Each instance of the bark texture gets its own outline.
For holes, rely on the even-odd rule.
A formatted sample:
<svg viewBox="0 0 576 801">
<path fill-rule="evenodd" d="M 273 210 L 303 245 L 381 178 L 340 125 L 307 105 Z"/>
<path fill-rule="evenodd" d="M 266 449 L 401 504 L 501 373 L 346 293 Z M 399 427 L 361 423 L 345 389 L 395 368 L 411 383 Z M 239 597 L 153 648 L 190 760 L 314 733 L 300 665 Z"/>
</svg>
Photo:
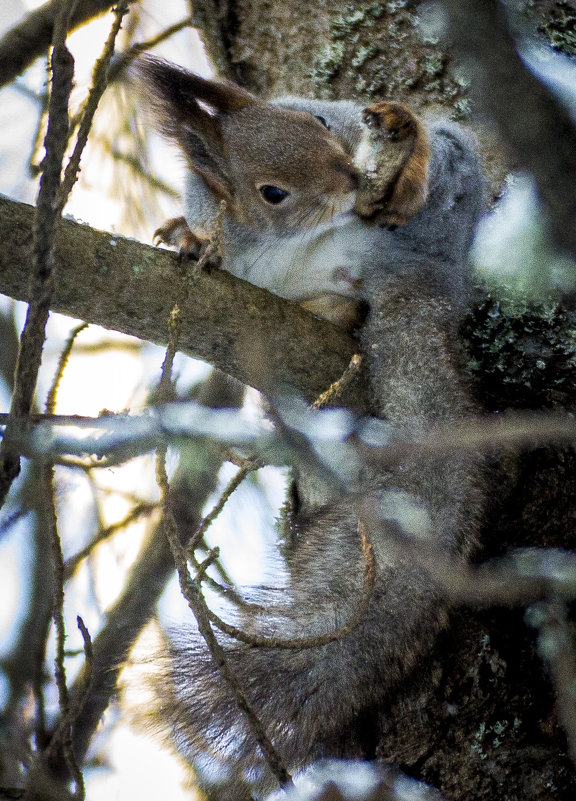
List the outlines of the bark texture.
<svg viewBox="0 0 576 801">
<path fill-rule="evenodd" d="M 237 80 L 263 95 L 297 94 L 330 98 L 348 97 L 370 102 L 378 99 L 391 98 L 408 102 L 415 108 L 429 107 L 432 102 L 452 114 L 464 110 L 455 104 L 465 93 L 465 81 L 455 73 L 450 52 L 426 26 L 420 26 L 419 3 L 406 0 L 383 3 L 376 2 L 342 3 L 337 0 L 322 0 L 312 6 L 302 0 L 290 0 L 286 3 L 276 3 L 271 0 L 238 0 L 219 4 L 222 39 L 227 43 L 229 59 Z"/>
<path fill-rule="evenodd" d="M 58 230 L 55 259 L 57 278 L 52 305 L 53 310 L 157 343 L 166 344 L 168 318 L 186 280 L 194 282 L 189 300 L 182 309 L 181 349 L 188 354 L 205 360 L 245 383 L 264 390 L 273 382 L 293 384 L 309 400 L 313 400 L 343 373 L 358 347 L 341 329 L 315 317 L 298 306 L 221 271 L 194 271 L 193 262 L 180 265 L 175 254 L 115 235 L 97 231 L 69 220 L 63 220 Z M 33 207 L 0 197 L 0 229 L 4 244 L 0 257 L 0 292 L 22 300 L 27 300 Z M 357 382 L 349 402 L 358 409 L 365 408 Z"/>
</svg>

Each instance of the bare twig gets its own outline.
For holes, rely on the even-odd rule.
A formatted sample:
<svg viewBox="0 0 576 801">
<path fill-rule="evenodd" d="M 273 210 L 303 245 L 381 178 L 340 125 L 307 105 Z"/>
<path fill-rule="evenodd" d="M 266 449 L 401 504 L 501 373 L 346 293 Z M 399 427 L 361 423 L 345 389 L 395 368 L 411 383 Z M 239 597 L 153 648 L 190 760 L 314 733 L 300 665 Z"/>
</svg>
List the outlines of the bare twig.
<svg viewBox="0 0 576 801">
<path fill-rule="evenodd" d="M 178 573 L 181 591 L 196 619 L 199 630 L 206 643 L 213 660 L 232 690 L 239 708 L 245 716 L 249 726 L 270 768 L 282 787 L 287 788 L 292 786 L 292 780 L 267 734 L 261 722 L 255 713 L 237 677 L 229 665 L 223 647 L 218 643 L 210 624 L 210 613 L 197 582 L 193 581 L 190 575 L 184 550 L 180 543 L 176 523 L 170 508 L 169 486 L 165 469 L 163 448 L 159 448 L 157 459 L 157 480 L 162 492 L 164 512 L 163 520 L 164 530 L 170 545 Z"/>
<path fill-rule="evenodd" d="M 108 465 L 147 452 L 162 442 L 178 444 L 184 440 L 192 441 L 210 436 L 223 445 L 249 449 L 277 459 L 268 463 L 299 462 L 298 442 L 292 451 L 286 444 L 281 433 L 274 433 L 265 426 L 247 419 L 243 412 L 203 407 L 194 401 L 153 407 L 145 414 L 117 414 L 94 418 L 75 416 L 32 416 L 31 422 L 39 421 L 29 433 L 25 428 L 28 418 L 11 420 L 8 415 L 0 414 L 0 426 L 12 421 L 12 436 L 25 455 L 49 458 L 62 454 L 76 456 L 108 456 Z M 417 455 L 440 455 L 455 452 L 484 452 L 499 451 L 509 447 L 532 448 L 547 444 L 570 444 L 576 440 L 576 421 L 569 413 L 543 412 L 516 412 L 431 426 L 427 431 L 414 433 L 370 417 L 357 422 L 350 417 L 335 421 L 330 417 L 332 443 L 353 448 L 350 452 L 379 463 L 392 465 Z M 310 432 L 321 431 L 324 425 L 322 415 L 331 415 L 330 411 L 304 411 L 290 422 L 312 439 Z M 317 456 L 317 462 L 308 462 L 313 468 L 316 463 L 325 473 L 326 467 Z M 91 436 L 79 433 L 92 430 Z"/>
<path fill-rule="evenodd" d="M 81 713 L 75 723 L 73 733 L 74 749 L 78 759 L 83 758 L 102 715 L 117 692 L 116 684 L 119 673 L 136 639 L 155 611 L 157 601 L 174 572 L 174 561 L 163 530 L 159 524 L 151 533 L 132 568 L 122 593 L 115 604 L 106 613 L 106 622 L 94 641 L 94 667 L 92 684 Z M 208 456 L 209 464 L 205 465 L 203 486 L 189 486 L 186 501 L 189 508 L 188 514 L 196 520 L 200 519 L 200 510 L 215 487 L 217 473 L 220 462 L 216 456 Z M 73 698 L 84 686 L 84 670 L 75 682 L 71 694 Z"/>
<path fill-rule="evenodd" d="M 150 533 L 130 571 L 122 593 L 113 606 L 106 611 L 106 620 L 93 643 L 93 669 L 85 664 L 69 693 L 75 709 L 78 696 L 85 697 L 81 709 L 75 717 L 73 729 L 73 747 L 78 760 L 84 759 L 91 740 L 104 712 L 116 694 L 118 676 L 136 639 L 155 611 L 157 602 L 174 572 L 174 561 L 162 527 L 157 525 Z M 201 471 L 202 481 L 186 483 L 184 508 L 178 510 L 178 515 L 194 531 L 201 517 L 201 510 L 209 496 L 216 488 L 218 470 L 222 461 L 219 452 L 206 451 Z M 203 397 L 215 406 L 221 406 L 223 392 L 229 405 L 235 405 L 234 399 L 218 373 L 213 373 L 204 385 Z M 87 673 L 91 673 L 90 687 L 87 691 Z"/>
<path fill-rule="evenodd" d="M 17 522 L 27 515 L 30 510 L 24 506 L 20 506 L 12 511 L 9 515 L 5 516 L 0 523 L 0 543 L 3 538 Z"/>
<path fill-rule="evenodd" d="M 368 540 L 365 526 L 360 520 L 358 526 L 365 569 L 364 574 L 364 584 L 358 604 L 350 618 L 340 627 L 324 634 L 309 637 L 285 639 L 273 637 L 261 637 L 253 635 L 227 623 L 217 616 L 212 610 L 208 609 L 209 620 L 222 631 L 235 639 L 255 647 L 272 649 L 295 650 L 301 650 L 320 647 L 344 638 L 356 628 L 366 615 L 374 588 L 376 573 L 376 564 L 372 545 Z"/>
<path fill-rule="evenodd" d="M 62 0 L 52 0 L 32 11 L 0 40 L 0 87 L 10 82 L 32 64 L 34 60 L 48 50 L 52 39 L 55 22 L 62 5 Z M 79 0 L 68 23 L 68 30 L 74 30 L 89 20 L 103 13 L 115 5 L 115 0 Z"/>
<path fill-rule="evenodd" d="M 93 144 L 97 144 L 101 151 L 110 156 L 114 161 L 119 162 L 127 166 L 146 184 L 153 190 L 161 192 L 165 195 L 177 201 L 181 201 L 181 193 L 164 181 L 157 175 L 144 165 L 141 155 L 126 153 L 114 147 L 114 143 L 102 136 L 93 136 L 91 140 Z"/>
<path fill-rule="evenodd" d="M 88 327 L 88 323 L 83 323 L 73 329 L 67 339 L 64 347 L 61 352 L 56 369 L 54 378 L 46 399 L 45 408 L 45 414 L 48 416 L 55 415 L 56 397 L 61 380 L 77 336 Z"/>
<path fill-rule="evenodd" d="M 75 782 L 76 788 L 73 798 L 84 801 L 85 795 L 85 789 L 83 777 L 74 753 L 71 734 L 72 728 L 81 712 L 91 686 L 94 664 L 93 650 L 90 634 L 81 617 L 77 615 L 77 625 L 83 639 L 83 647 L 85 658 L 84 668 L 81 677 L 82 686 L 71 704 L 67 696 L 66 714 L 62 709 L 60 718 L 46 752 L 46 757 L 53 757 L 59 749 L 63 749 L 67 765 Z"/>
<path fill-rule="evenodd" d="M 111 65 L 108 74 L 108 84 L 117 79 L 130 64 L 143 53 L 153 48 L 182 30 L 187 27 L 194 27 L 194 21 L 192 17 L 187 17 L 182 20 L 168 27 L 153 37 L 143 42 L 136 43 L 118 55 Z"/>
<path fill-rule="evenodd" d="M 210 559 L 210 564 L 214 565 L 223 580 L 228 586 L 224 586 L 205 572 L 208 565 L 200 564 L 194 550 L 199 547 L 209 550 L 204 540 L 204 534 L 221 512 L 231 495 L 244 480 L 248 474 L 262 466 L 262 462 L 255 460 L 243 459 L 239 470 L 224 489 L 218 501 L 209 514 L 204 517 L 189 541 L 188 548 L 188 556 L 197 573 L 197 579 L 202 571 L 202 580 L 217 594 L 241 608 L 261 611 L 262 606 L 246 601 L 232 586 L 232 581 L 217 555 Z"/>
<path fill-rule="evenodd" d="M 218 501 L 210 512 L 204 517 L 190 541 L 190 552 L 192 553 L 201 543 L 207 530 L 218 516 L 233 493 L 249 474 L 258 468 L 258 462 L 250 462 L 239 469 L 222 492 Z"/>
<path fill-rule="evenodd" d="M 47 750 L 47 755 L 55 755 L 61 748 L 67 766 L 76 786 L 76 795 L 79 799 L 83 799 L 85 794 L 83 776 L 73 751 L 71 732 L 73 717 L 70 706 L 64 661 L 65 657 L 65 641 L 66 637 L 63 608 L 64 604 L 64 564 L 54 505 L 53 467 L 47 467 L 45 471 L 45 477 L 46 503 L 51 507 L 50 518 L 50 528 L 51 534 L 53 567 L 55 579 L 54 621 L 56 629 L 56 641 L 55 674 L 58 690 L 61 721 L 53 735 Z"/>
<path fill-rule="evenodd" d="M 158 508 L 158 503 L 141 503 L 134 507 L 130 511 L 123 519 L 100 530 L 85 547 L 71 557 L 66 560 L 64 564 L 64 577 L 65 581 L 71 578 L 80 563 L 89 556 L 97 546 L 141 517 L 149 514 Z"/>
<path fill-rule="evenodd" d="M 74 349 L 76 354 L 88 355 L 93 355 L 101 353 L 109 353 L 114 351 L 136 355 L 140 355 L 145 344 L 140 341 L 123 339 L 103 338 L 94 342 L 76 343 Z"/>
<path fill-rule="evenodd" d="M 73 723 L 76 722 L 90 691 L 94 673 L 94 654 L 92 642 L 90 634 L 81 616 L 77 615 L 77 625 L 83 639 L 83 647 L 85 659 L 83 675 L 83 681 L 84 685 L 77 694 L 75 698 L 74 707 L 72 718 Z"/>
<path fill-rule="evenodd" d="M 73 2 L 62 3 L 54 30 L 54 43 L 52 55 L 52 80 L 47 131 L 45 139 L 45 157 L 38 196 L 34 230 L 34 251 L 29 293 L 30 299 L 27 317 L 21 337 L 10 411 L 16 417 L 29 415 L 31 409 L 42 353 L 53 288 L 54 243 L 56 222 L 60 215 L 57 199 L 60 189 L 62 163 L 67 142 L 69 125 L 68 104 L 74 75 L 74 60 L 66 46 L 66 34 L 73 7 Z M 8 428 L 0 449 L 0 507 L 4 504 L 8 492 L 20 469 L 19 452 L 10 446 L 10 432 Z"/>
<path fill-rule="evenodd" d="M 320 409 L 332 404 L 336 400 L 340 397 L 350 383 L 356 376 L 362 364 L 362 356 L 355 354 L 340 378 L 333 382 L 327 390 L 319 395 L 317 399 L 312 403 L 310 408 L 314 410 Z"/>
<path fill-rule="evenodd" d="M 107 84 L 107 74 L 109 64 L 114 52 L 115 41 L 120 29 L 123 17 L 128 11 L 129 0 L 119 0 L 114 10 L 114 20 L 107 40 L 101 55 L 95 63 L 92 78 L 92 84 L 85 103 L 74 149 L 66 168 L 60 191 L 60 204 L 63 209 L 80 169 L 80 162 L 98 105 Z"/>
<path fill-rule="evenodd" d="M 64 562 L 57 522 L 55 503 L 55 479 L 54 466 L 46 465 L 43 470 L 43 480 L 46 497 L 47 520 L 50 533 L 54 582 L 54 599 L 53 616 L 56 632 L 55 678 L 58 690 L 61 722 L 54 733 L 47 748 L 47 755 L 54 755 L 61 747 L 66 765 L 75 783 L 75 797 L 82 801 L 85 796 L 84 779 L 72 747 L 72 725 L 74 717 L 70 706 L 65 667 L 65 644 L 66 636 L 64 614 Z M 76 338 L 87 325 L 83 324 L 73 330 L 67 340 L 60 356 L 52 383 L 49 389 L 45 406 L 46 414 L 54 414 L 58 388 Z"/>
</svg>

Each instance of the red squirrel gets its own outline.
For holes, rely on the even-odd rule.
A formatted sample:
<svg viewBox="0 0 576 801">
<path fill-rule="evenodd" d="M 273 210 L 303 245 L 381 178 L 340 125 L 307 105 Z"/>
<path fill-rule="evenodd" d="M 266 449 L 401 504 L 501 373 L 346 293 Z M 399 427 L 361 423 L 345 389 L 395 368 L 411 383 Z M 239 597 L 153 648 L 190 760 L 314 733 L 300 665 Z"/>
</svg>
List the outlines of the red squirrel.
<svg viewBox="0 0 576 801">
<path fill-rule="evenodd" d="M 370 311 L 358 335 L 367 363 L 374 409 L 389 425 L 415 436 L 436 424 L 460 420 L 475 412 L 460 360 L 457 332 L 469 290 L 466 257 L 486 197 L 482 168 L 472 137 L 457 125 L 441 121 L 425 127 L 403 104 L 384 103 L 365 108 L 352 101 L 325 101 L 293 97 L 266 102 L 230 82 L 206 80 L 160 60 L 147 58 L 139 68 L 160 130 L 180 144 L 189 165 L 183 218 L 160 230 L 169 241 L 186 232 L 189 249 L 200 248 L 214 227 L 220 201 L 224 199 L 222 268 L 347 326 L 355 322 L 358 302 L 367 302 Z M 373 546 L 376 568 L 375 586 L 365 616 L 347 636 L 322 646 L 298 650 L 252 647 L 221 635 L 227 656 L 284 763 L 294 771 L 331 752 L 336 735 L 365 710 L 391 693 L 402 693 L 402 682 L 426 657 L 448 617 L 449 605 L 439 581 L 414 555 L 413 543 L 420 541 L 444 554 L 466 558 L 475 544 L 482 506 L 479 458 L 473 453 L 408 456 L 399 466 L 366 469 L 360 497 L 328 497 L 320 506 L 305 503 L 293 513 L 290 539 L 284 549 L 289 585 L 261 599 L 266 611 L 242 615 L 238 625 L 257 636 L 321 636 L 342 625 L 353 613 L 363 586 L 364 562 L 357 530 L 363 525 Z M 198 633 L 193 628 L 170 633 L 161 666 L 156 721 L 205 782 L 220 782 L 217 798 L 237 801 L 268 792 L 274 785 L 272 774 L 243 716 Z"/>
</svg>

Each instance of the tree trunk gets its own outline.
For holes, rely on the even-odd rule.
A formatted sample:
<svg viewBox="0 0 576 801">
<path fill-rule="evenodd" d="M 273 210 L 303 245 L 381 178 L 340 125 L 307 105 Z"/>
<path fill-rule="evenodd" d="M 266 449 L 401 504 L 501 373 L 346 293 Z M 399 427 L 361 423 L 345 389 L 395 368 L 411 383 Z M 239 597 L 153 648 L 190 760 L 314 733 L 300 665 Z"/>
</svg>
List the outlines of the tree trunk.
<svg viewBox="0 0 576 801">
<path fill-rule="evenodd" d="M 573 768 L 567 756 L 566 740 L 555 711 L 555 692 L 538 652 L 538 634 L 524 623 L 521 609 L 460 609 L 454 614 L 452 627 L 441 640 L 430 663 L 422 667 L 407 687 L 385 706 L 367 711 L 336 741 L 323 744 L 327 755 L 389 761 L 440 789 L 448 799 L 545 800 L 573 798 L 576 787 Z M 477 113 L 471 121 L 467 82 L 449 47 L 438 39 L 434 29 L 445 25 L 441 10 L 422 20 L 420 3 L 406 1 L 385 3 L 361 2 L 347 5 L 331 0 L 311 4 L 297 0 L 238 0 L 218 2 L 221 40 L 225 43 L 231 76 L 262 95 L 309 94 L 327 98 L 353 97 L 367 103 L 383 98 L 399 99 L 424 112 L 464 119 L 478 131 L 488 170 L 495 180 L 505 174 L 510 152 Z M 464 331 L 476 376 L 478 395 L 488 412 L 517 408 L 573 407 L 576 362 L 573 332 L 557 330 L 574 314 L 568 307 L 522 309 L 499 298 L 482 297 Z M 489 512 L 478 560 L 522 546 L 573 548 L 576 543 L 575 519 L 574 450 L 550 447 L 496 455 L 487 468 Z M 574 11 L 571 3 L 548 1 L 516 4 L 532 26 L 545 33 L 554 47 L 574 54 Z"/>
</svg>

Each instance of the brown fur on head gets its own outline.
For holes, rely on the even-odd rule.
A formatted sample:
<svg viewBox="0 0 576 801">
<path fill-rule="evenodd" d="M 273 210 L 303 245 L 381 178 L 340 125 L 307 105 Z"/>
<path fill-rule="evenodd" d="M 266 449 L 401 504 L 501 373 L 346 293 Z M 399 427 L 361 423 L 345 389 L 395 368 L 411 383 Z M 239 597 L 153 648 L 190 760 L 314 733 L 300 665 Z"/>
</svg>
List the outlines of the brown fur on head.
<svg viewBox="0 0 576 801">
<path fill-rule="evenodd" d="M 356 213 L 365 218 L 377 218 L 377 222 L 391 225 L 404 225 L 422 206 L 426 200 L 428 192 L 428 168 L 430 152 L 427 134 L 422 123 L 407 106 L 398 102 L 379 102 L 365 109 L 363 116 L 366 131 L 356 158 L 356 163 L 361 172 L 362 177 L 355 207 Z"/>
<path fill-rule="evenodd" d="M 149 102 L 159 130 L 180 144 L 192 171 L 201 177 L 216 201 L 226 200 L 228 215 L 257 229 L 276 229 L 303 228 L 318 223 L 322 208 L 338 209 L 339 205 L 351 207 L 357 183 L 357 173 L 350 156 L 316 116 L 310 113 L 267 103 L 231 82 L 208 80 L 160 59 L 145 55 L 140 59 L 136 69 L 139 82 Z M 268 201 L 263 186 L 283 191 L 287 199 L 276 203 Z"/>
</svg>

